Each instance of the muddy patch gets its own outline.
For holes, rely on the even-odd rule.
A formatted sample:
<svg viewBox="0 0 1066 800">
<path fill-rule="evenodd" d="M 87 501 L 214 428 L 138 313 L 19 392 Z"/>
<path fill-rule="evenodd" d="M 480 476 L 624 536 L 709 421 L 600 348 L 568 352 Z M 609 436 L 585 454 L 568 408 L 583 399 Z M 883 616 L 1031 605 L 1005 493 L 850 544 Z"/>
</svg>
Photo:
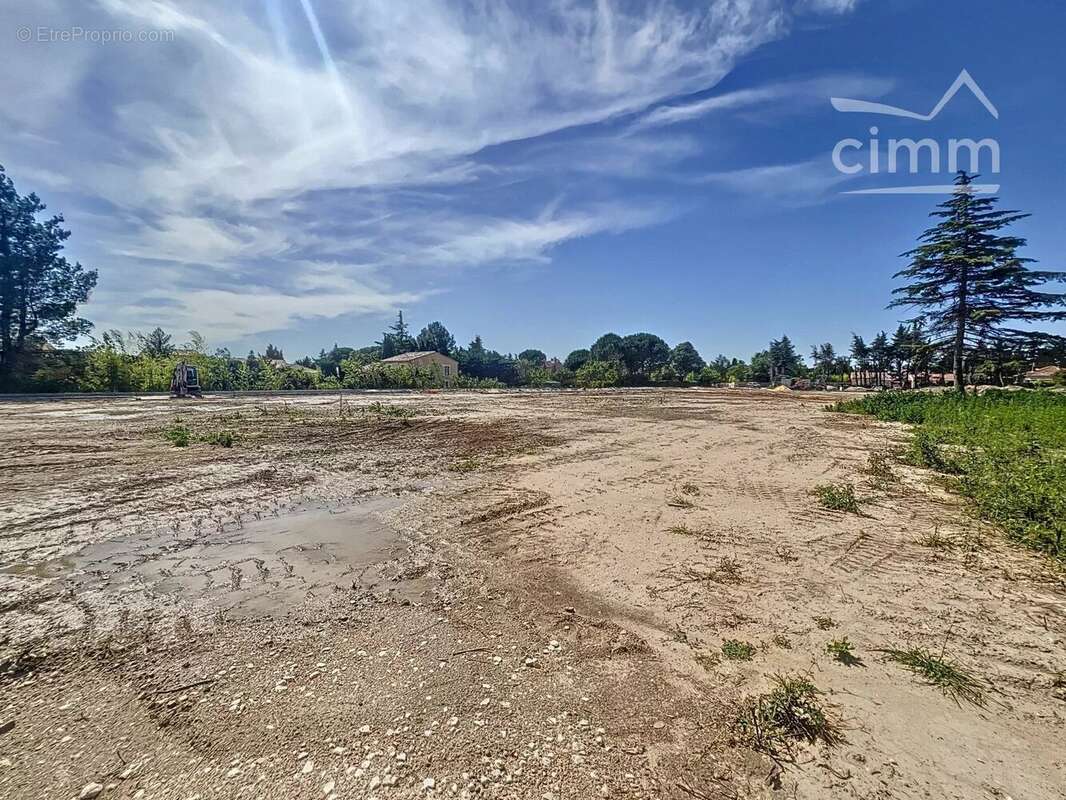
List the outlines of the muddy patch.
<svg viewBox="0 0 1066 800">
<path fill-rule="evenodd" d="M 352 505 L 308 504 L 276 516 L 268 516 L 217 529 L 143 532 L 89 545 L 77 553 L 45 562 L 19 562 L 0 569 L 0 576 L 31 590 L 25 593 L 26 602 L 8 609 L 4 617 L 19 617 L 41 636 L 87 629 L 109 630 L 163 623 L 184 624 L 199 618 L 285 617 L 307 601 L 328 600 L 337 593 L 373 594 L 379 598 L 413 601 L 432 594 L 434 582 L 424 571 L 412 567 L 402 536 L 380 518 L 402 502 L 394 498 L 378 498 Z"/>
</svg>

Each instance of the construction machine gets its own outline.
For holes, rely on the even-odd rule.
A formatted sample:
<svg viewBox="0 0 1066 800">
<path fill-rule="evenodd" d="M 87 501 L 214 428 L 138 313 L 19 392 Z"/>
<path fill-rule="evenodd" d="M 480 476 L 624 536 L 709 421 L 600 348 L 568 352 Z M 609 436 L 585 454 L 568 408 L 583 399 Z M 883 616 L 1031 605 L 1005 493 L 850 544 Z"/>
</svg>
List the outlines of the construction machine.
<svg viewBox="0 0 1066 800">
<path fill-rule="evenodd" d="M 172 398 L 202 397 L 202 391 L 199 384 L 197 367 L 181 362 L 174 367 L 171 381 L 170 392 Z"/>
</svg>

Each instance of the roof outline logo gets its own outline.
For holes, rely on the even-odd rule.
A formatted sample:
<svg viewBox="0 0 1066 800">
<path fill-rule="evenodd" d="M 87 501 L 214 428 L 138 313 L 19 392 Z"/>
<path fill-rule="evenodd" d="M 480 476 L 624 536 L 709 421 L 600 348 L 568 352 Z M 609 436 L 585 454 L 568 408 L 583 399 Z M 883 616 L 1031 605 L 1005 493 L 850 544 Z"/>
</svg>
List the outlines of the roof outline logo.
<svg viewBox="0 0 1066 800">
<path fill-rule="evenodd" d="M 998 120 L 999 112 L 967 70 L 963 68 L 956 79 L 927 115 L 882 103 L 847 98 L 831 97 L 830 100 L 835 110 L 847 113 L 868 113 L 907 118 L 928 122 L 934 119 L 962 87 L 968 88 L 971 92 L 993 117 Z"/>
</svg>

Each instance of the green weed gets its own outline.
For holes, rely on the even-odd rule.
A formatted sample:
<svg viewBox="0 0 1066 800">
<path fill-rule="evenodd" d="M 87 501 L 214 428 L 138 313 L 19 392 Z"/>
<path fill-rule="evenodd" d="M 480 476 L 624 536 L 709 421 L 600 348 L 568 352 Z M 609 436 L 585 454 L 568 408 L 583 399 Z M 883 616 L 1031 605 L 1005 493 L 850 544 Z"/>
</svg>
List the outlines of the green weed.
<svg viewBox="0 0 1066 800">
<path fill-rule="evenodd" d="M 724 641 L 721 647 L 722 653 L 725 658 L 729 660 L 738 660 L 747 661 L 752 660 L 757 650 L 755 644 L 734 639 L 730 639 Z"/>
<path fill-rule="evenodd" d="M 824 485 L 816 486 L 813 492 L 818 498 L 822 506 L 826 509 L 858 514 L 860 511 L 859 502 L 855 494 L 853 484 L 826 484 Z"/>
<path fill-rule="evenodd" d="M 921 648 L 914 647 L 906 649 L 887 649 L 882 651 L 887 660 L 900 665 L 925 679 L 929 683 L 940 688 L 942 692 L 960 705 L 963 700 L 978 706 L 984 706 L 984 694 L 980 683 L 974 675 L 956 662 Z"/>
<path fill-rule="evenodd" d="M 163 431 L 163 437 L 170 442 L 176 447 L 186 447 L 190 444 L 191 432 L 189 428 L 180 422 L 176 422 Z"/>
<path fill-rule="evenodd" d="M 826 646 L 826 652 L 835 660 L 847 666 L 863 666 L 862 660 L 854 654 L 854 645 L 845 637 L 830 641 Z"/>
<path fill-rule="evenodd" d="M 202 439 L 207 443 L 225 448 L 231 448 L 236 440 L 236 438 L 233 433 L 227 430 L 220 430 L 207 435 Z"/>
<path fill-rule="evenodd" d="M 898 480 L 898 478 L 891 467 L 889 453 L 882 451 L 878 451 L 869 453 L 867 464 L 863 472 L 874 478 L 884 482 L 890 482 Z"/>
<path fill-rule="evenodd" d="M 408 419 L 416 414 L 414 410 L 403 406 L 391 405 L 385 404 L 379 401 L 375 401 L 365 407 L 364 411 L 368 414 L 372 414 L 381 417 L 387 417 L 404 419 Z"/>
</svg>

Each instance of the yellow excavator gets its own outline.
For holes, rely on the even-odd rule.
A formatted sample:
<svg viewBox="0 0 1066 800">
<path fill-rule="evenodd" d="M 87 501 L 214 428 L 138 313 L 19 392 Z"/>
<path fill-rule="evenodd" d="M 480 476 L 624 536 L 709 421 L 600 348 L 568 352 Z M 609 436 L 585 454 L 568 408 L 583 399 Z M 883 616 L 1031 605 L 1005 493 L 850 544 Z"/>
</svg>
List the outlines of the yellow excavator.
<svg viewBox="0 0 1066 800">
<path fill-rule="evenodd" d="M 174 367 L 170 388 L 170 393 L 172 398 L 202 397 L 202 391 L 199 384 L 197 367 L 181 362 Z"/>
</svg>

